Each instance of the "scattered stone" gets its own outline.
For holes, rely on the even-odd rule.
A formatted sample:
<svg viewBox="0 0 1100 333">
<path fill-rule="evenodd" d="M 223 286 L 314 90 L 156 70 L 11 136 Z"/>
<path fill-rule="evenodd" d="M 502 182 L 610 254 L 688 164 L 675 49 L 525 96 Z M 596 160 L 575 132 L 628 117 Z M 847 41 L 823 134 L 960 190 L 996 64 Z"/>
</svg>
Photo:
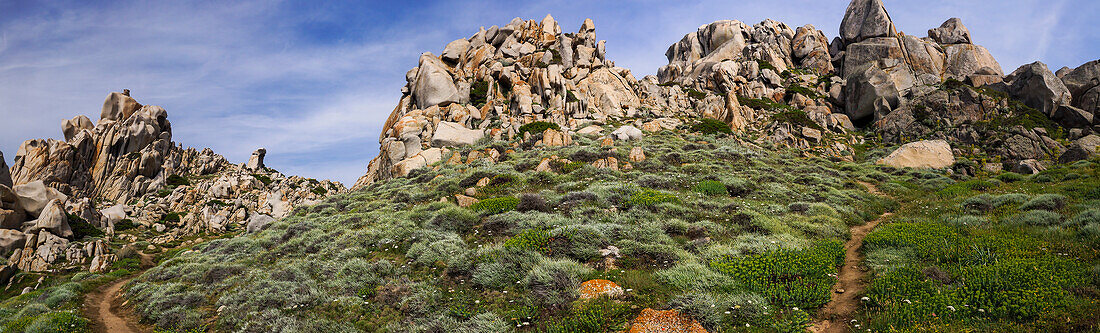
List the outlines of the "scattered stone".
<svg viewBox="0 0 1100 333">
<path fill-rule="evenodd" d="M 461 207 L 468 207 L 479 202 L 479 200 L 470 196 L 469 196 L 458 194 L 455 195 L 457 203 Z"/>
<path fill-rule="evenodd" d="M 633 126 L 628 125 L 624 125 L 612 132 L 612 136 L 613 136 L 619 140 L 637 140 L 642 138 L 644 134 L 641 130 Z"/>
<path fill-rule="evenodd" d="M 594 299 L 603 296 L 614 298 L 623 296 L 624 292 L 623 288 L 609 280 L 603 279 L 594 279 L 583 282 L 578 289 L 579 297 L 581 299 Z"/>
</svg>

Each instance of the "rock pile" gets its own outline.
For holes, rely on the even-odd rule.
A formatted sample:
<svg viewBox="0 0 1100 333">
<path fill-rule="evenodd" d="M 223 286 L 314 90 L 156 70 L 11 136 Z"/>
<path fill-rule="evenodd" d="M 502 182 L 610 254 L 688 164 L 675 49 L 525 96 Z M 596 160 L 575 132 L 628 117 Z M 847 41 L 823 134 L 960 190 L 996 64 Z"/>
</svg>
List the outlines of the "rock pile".
<svg viewBox="0 0 1100 333">
<path fill-rule="evenodd" d="M 105 100 L 99 121 L 94 124 L 83 115 L 62 121 L 63 141 L 51 139 L 28 140 L 21 145 L 9 170 L 0 154 L 0 235 L 0 254 L 9 258 L 8 264 L 23 271 L 42 271 L 86 267 L 92 271 L 106 270 L 115 259 L 107 245 L 114 236 L 130 242 L 138 241 L 134 235 L 115 235 L 116 224 L 122 223 L 156 231 L 154 239 L 142 239 L 158 245 L 183 237 L 203 232 L 219 233 L 244 227 L 245 222 L 285 217 L 296 205 L 309 204 L 327 195 L 344 191 L 342 184 L 283 175 L 263 166 L 264 148 L 257 150 L 247 164 L 235 165 L 208 149 L 185 148 L 172 142 L 172 127 L 163 108 L 139 103 L 126 93 L 112 93 Z"/>
</svg>

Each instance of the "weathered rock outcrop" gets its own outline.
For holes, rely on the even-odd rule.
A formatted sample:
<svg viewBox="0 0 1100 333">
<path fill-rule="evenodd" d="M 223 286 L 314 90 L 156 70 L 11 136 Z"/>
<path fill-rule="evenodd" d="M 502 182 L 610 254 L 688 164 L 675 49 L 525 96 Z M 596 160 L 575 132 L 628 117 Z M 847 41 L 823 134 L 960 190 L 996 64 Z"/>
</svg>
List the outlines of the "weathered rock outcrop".
<svg viewBox="0 0 1100 333">
<path fill-rule="evenodd" d="M 3 152 L 0 152 L 0 185 L 9 187 L 13 186 L 13 181 L 11 177 L 10 171 L 4 157 Z"/>
<path fill-rule="evenodd" d="M 845 79 L 845 111 L 853 120 L 858 121 L 873 116 L 875 120 L 881 119 L 894 110 L 906 105 L 908 100 L 919 96 L 922 92 L 921 87 L 937 84 L 947 79 L 969 82 L 980 85 L 998 83 L 1003 73 L 1000 66 L 984 47 L 972 44 L 969 31 L 958 18 L 949 19 L 939 27 L 929 30 L 929 37 L 923 39 L 897 32 L 881 0 L 852 0 L 840 29 L 841 37 L 837 49 L 844 49 L 838 56 L 842 65 L 842 75 Z"/>
<path fill-rule="evenodd" d="M 1100 115 L 1100 60 L 1095 60 L 1084 64 L 1060 76 L 1062 82 L 1068 90 L 1072 97 L 1072 105 L 1088 113 L 1093 115 L 1094 124 L 1100 124 L 1100 120 L 1096 120 Z"/>
<path fill-rule="evenodd" d="M 959 18 L 951 18 L 944 22 L 940 27 L 928 30 L 928 36 L 939 44 L 971 44 L 971 38 L 969 30 L 964 26 Z"/>
<path fill-rule="evenodd" d="M 256 172 L 261 171 L 265 169 L 264 160 L 266 153 L 266 148 L 259 148 L 252 153 L 246 165 L 246 168 L 251 171 Z"/>
<path fill-rule="evenodd" d="M 1057 110 L 1059 106 L 1071 104 L 1072 98 L 1070 92 L 1058 77 L 1048 69 L 1047 65 L 1041 62 L 1035 62 L 1020 67 L 1005 78 L 1005 85 L 1008 93 L 1030 107 L 1034 108 L 1047 115 L 1051 115 Z"/>
<path fill-rule="evenodd" d="M 587 19 L 576 33 L 564 33 L 550 15 L 540 21 L 515 19 L 503 27 L 482 28 L 472 36 L 448 43 L 439 57 L 424 53 L 417 68 L 408 71 L 402 98 L 386 121 L 379 139 L 380 151 L 356 186 L 365 186 L 381 179 L 404 176 L 439 163 L 462 164 L 481 159 L 496 161 L 507 148 L 472 148 L 481 140 L 516 140 L 515 145 L 569 146 L 573 134 L 589 136 L 609 146 L 613 139 L 631 140 L 645 133 L 671 129 L 706 118 L 724 121 L 732 131 L 756 138 L 755 143 L 798 148 L 808 155 L 851 160 L 854 146 L 865 142 L 851 132 L 860 126 L 881 135 L 886 142 L 897 144 L 921 140 L 941 140 L 969 152 L 1001 156 L 1008 167 L 1025 160 L 1045 161 L 1064 154 L 1060 127 L 1074 128 L 1073 140 L 1095 131 L 1099 73 L 1097 61 L 1055 76 L 1042 66 L 1026 66 L 1006 78 L 1000 65 L 984 47 L 977 45 L 960 18 L 949 18 L 922 38 L 899 32 L 881 0 L 850 0 L 837 37 L 830 44 L 825 33 L 808 24 L 797 28 L 769 19 L 751 26 L 736 20 L 714 21 L 684 35 L 664 53 L 669 62 L 655 74 L 636 79 L 631 72 L 605 58 L 605 42 L 595 39 L 595 24 Z M 517 137 L 520 126 L 538 121 L 553 123 L 561 129 Z M 1038 116 L 1023 104 L 1037 109 L 1055 122 L 1024 120 Z M 608 123 L 618 124 L 618 131 L 604 132 Z M 612 167 L 605 159 L 592 165 Z M 548 159 L 538 169 L 550 171 Z"/>
<path fill-rule="evenodd" d="M 1089 159 L 1098 156 L 1098 147 L 1100 147 L 1100 136 L 1094 134 L 1075 140 L 1059 158 L 1059 162 L 1064 163 L 1071 163 L 1077 161 Z"/>
<path fill-rule="evenodd" d="M 263 215 L 278 218 L 286 216 L 294 206 L 315 202 L 325 195 L 342 192 L 345 188 L 338 183 L 282 175 L 263 166 L 264 149 L 257 150 L 247 164 L 234 165 L 209 149 L 198 150 L 174 145 L 171 140 L 171 127 L 165 110 L 160 107 L 140 104 L 127 94 L 112 93 L 105 100 L 100 120 L 93 126 L 86 116 L 78 116 L 62 122 L 62 131 L 66 140 L 28 140 L 22 144 L 11 168 L 11 177 L 0 173 L 0 251 L 11 252 L 10 263 L 22 270 L 39 271 L 86 265 L 91 271 L 104 270 L 116 259 L 107 245 L 114 234 L 114 226 L 124 220 L 155 231 L 156 238 L 146 240 L 154 244 L 168 243 L 181 237 L 204 232 L 215 233 L 244 228 L 250 216 Z M 71 223 L 86 223 L 82 228 L 100 228 L 105 239 L 75 235 Z M 134 235 L 117 235 L 127 241 L 137 241 Z"/>
</svg>

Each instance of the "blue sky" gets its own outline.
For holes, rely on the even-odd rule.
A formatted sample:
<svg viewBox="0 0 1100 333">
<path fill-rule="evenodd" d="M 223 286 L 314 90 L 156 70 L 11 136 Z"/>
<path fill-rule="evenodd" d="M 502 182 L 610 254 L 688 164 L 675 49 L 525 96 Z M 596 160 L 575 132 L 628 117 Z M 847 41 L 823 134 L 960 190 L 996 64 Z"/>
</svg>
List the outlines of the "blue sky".
<svg viewBox="0 0 1100 333">
<path fill-rule="evenodd" d="M 210 147 L 235 162 L 243 162 L 256 147 L 268 148 L 267 164 L 283 172 L 353 183 L 377 152 L 379 127 L 399 99 L 405 72 L 415 66 L 420 52 L 438 53 L 447 42 L 474 34 L 480 26 L 504 25 L 514 17 L 537 20 L 551 13 L 566 31 L 575 31 L 585 17 L 595 20 L 598 38 L 607 40 L 607 57 L 642 78 L 667 62 L 663 55 L 668 46 L 699 26 L 719 19 L 738 19 L 751 25 L 770 17 L 795 27 L 811 23 L 831 38 L 836 35 L 848 1 L 836 0 L 643 1 L 481 1 L 459 2 L 429 1 L 365 1 L 326 3 L 315 1 L 242 1 L 227 5 L 222 1 L 48 1 L 0 0 L 0 146 L 9 164 L 23 139 L 61 137 L 60 121 L 82 113 L 97 121 L 103 99 L 109 92 L 129 88 L 140 103 L 164 106 L 173 124 L 174 140 L 187 146 Z M 950 17 L 960 17 L 969 28 L 975 42 L 989 48 L 1007 72 L 1037 59 L 1055 69 L 1100 58 L 1100 29 L 1095 29 L 1095 18 L 1100 15 L 1100 0 L 1009 0 L 1001 1 L 933 0 L 913 1 L 885 0 L 897 27 L 910 34 L 920 36 Z"/>
</svg>

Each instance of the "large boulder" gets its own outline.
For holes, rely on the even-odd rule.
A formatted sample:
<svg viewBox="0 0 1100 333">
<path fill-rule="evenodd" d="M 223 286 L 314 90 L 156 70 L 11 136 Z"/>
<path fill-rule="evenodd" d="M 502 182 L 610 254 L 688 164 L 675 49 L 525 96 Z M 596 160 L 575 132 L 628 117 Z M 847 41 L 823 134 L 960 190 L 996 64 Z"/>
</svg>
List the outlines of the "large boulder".
<svg viewBox="0 0 1100 333">
<path fill-rule="evenodd" d="M 253 233 L 261 231 L 267 226 L 276 220 L 272 217 L 267 215 L 261 214 L 256 214 L 250 217 L 246 225 L 246 233 Z"/>
<path fill-rule="evenodd" d="M 484 137 L 484 131 L 476 129 L 469 129 L 458 123 L 453 122 L 441 121 L 435 131 L 432 137 L 432 145 L 438 147 L 471 145 L 475 144 Z"/>
<path fill-rule="evenodd" d="M 24 209 L 20 206 L 18 197 L 10 187 L 4 185 L 0 185 L 0 229 L 20 229 L 26 218 Z"/>
<path fill-rule="evenodd" d="M 123 204 L 117 204 L 112 206 L 105 209 L 100 210 L 101 215 L 106 219 L 107 223 L 108 229 L 113 229 L 116 224 L 121 221 L 128 218 L 127 210 L 127 206 Z"/>
<path fill-rule="evenodd" d="M 1005 78 L 1006 89 L 1009 94 L 1015 97 L 1027 105 L 1040 111 L 1049 116 L 1053 114 L 1060 105 L 1069 105 L 1072 101 L 1070 92 L 1058 77 L 1042 62 L 1035 62 L 1020 67 Z"/>
<path fill-rule="evenodd" d="M 987 75 L 1003 76 L 1003 70 L 987 49 L 981 46 L 972 44 L 953 44 L 944 46 L 945 61 L 944 62 L 944 77 L 962 81 L 974 74 Z"/>
<path fill-rule="evenodd" d="M 1061 80 L 1072 95 L 1072 105 L 1097 116 L 1100 111 L 1100 60 L 1094 60 L 1068 71 L 1065 75 L 1061 76 Z"/>
<path fill-rule="evenodd" d="M 810 69 L 819 75 L 823 76 L 832 72 L 834 68 L 832 64 L 828 41 L 822 31 L 818 30 L 812 25 L 807 25 L 797 28 L 791 47 L 794 59 L 798 61 L 801 67 Z"/>
<path fill-rule="evenodd" d="M 886 10 L 881 0 L 852 0 L 848 6 L 840 27 L 840 36 L 845 45 L 859 42 L 870 38 L 879 37 L 892 37 L 896 35 L 896 30 L 889 15 Z"/>
<path fill-rule="evenodd" d="M 6 229 L 0 229 L 0 257 L 7 258 L 12 251 L 23 248 L 25 245 L 26 237 L 24 233 L 18 230 Z"/>
<path fill-rule="evenodd" d="M 41 230 L 47 230 L 52 234 L 67 238 L 73 237 L 73 233 L 69 225 L 69 219 L 60 200 L 54 199 L 45 206 L 35 223 L 30 232 L 35 233 Z"/>
<path fill-rule="evenodd" d="M 470 46 L 470 42 L 466 39 L 462 38 L 451 42 L 446 45 L 441 55 L 442 60 L 453 63 L 458 62 L 465 53 L 469 50 Z"/>
<path fill-rule="evenodd" d="M 971 38 L 970 33 L 966 26 L 962 24 L 961 19 L 957 18 L 951 18 L 944 22 L 940 27 L 928 30 L 928 36 L 936 42 L 940 44 L 967 44 L 971 43 Z"/>
<path fill-rule="evenodd" d="M 265 168 L 264 164 L 264 160 L 266 153 L 266 148 L 259 148 L 252 153 L 247 163 L 246 168 L 254 172 L 261 171 Z"/>
<path fill-rule="evenodd" d="M 79 132 L 86 130 L 93 130 L 94 126 L 90 120 L 90 119 L 83 115 L 79 115 L 71 119 L 62 120 L 62 130 L 66 141 L 71 141 Z"/>
<path fill-rule="evenodd" d="M 945 140 L 924 140 L 905 144 L 884 158 L 876 163 L 902 168 L 940 169 L 949 167 L 953 165 L 955 161 L 950 145 Z"/>
<path fill-rule="evenodd" d="M 2 151 L 0 151 L 0 185 L 8 186 L 9 187 L 13 186 L 13 182 L 8 165 L 7 165 Z"/>
<path fill-rule="evenodd" d="M 1089 128 L 1094 122 L 1094 115 L 1089 112 L 1073 106 L 1067 105 L 1059 105 L 1051 115 L 1050 118 L 1067 128 Z"/>
<path fill-rule="evenodd" d="M 18 197 L 19 205 L 28 213 L 34 216 L 39 216 L 51 201 L 58 200 L 63 202 L 67 200 L 67 196 L 57 190 L 45 185 L 41 180 L 14 186 L 13 190 Z"/>
<path fill-rule="evenodd" d="M 107 120 L 121 121 L 126 119 L 142 107 L 142 105 L 128 95 L 117 92 L 112 92 L 105 100 L 100 117 L 100 121 Z"/>
<path fill-rule="evenodd" d="M 1100 147 L 1100 136 L 1093 134 L 1074 141 L 1068 148 L 1059 158 L 1059 162 L 1064 163 L 1069 163 L 1077 161 L 1084 160 L 1097 156 L 1097 148 Z"/>
<path fill-rule="evenodd" d="M 458 103 L 468 99 L 469 90 L 465 92 L 467 95 L 464 97 L 447 69 L 447 67 L 441 60 L 430 53 L 425 53 L 420 56 L 419 65 L 412 86 L 412 92 L 417 107 L 423 109 L 437 105 L 449 103 Z"/>
<path fill-rule="evenodd" d="M 875 64 L 869 64 L 862 67 L 850 75 L 844 88 L 845 112 L 851 120 L 856 121 L 871 117 L 882 117 L 898 106 L 901 98 L 901 91 L 898 84 L 912 86 L 912 81 L 905 79 L 905 75 L 893 75 L 881 69 Z M 904 71 L 895 67 L 894 71 Z"/>
<path fill-rule="evenodd" d="M 633 126 L 629 125 L 624 125 L 612 132 L 611 135 L 620 140 L 636 140 L 640 139 L 644 136 L 643 132 L 639 129 Z"/>
</svg>

